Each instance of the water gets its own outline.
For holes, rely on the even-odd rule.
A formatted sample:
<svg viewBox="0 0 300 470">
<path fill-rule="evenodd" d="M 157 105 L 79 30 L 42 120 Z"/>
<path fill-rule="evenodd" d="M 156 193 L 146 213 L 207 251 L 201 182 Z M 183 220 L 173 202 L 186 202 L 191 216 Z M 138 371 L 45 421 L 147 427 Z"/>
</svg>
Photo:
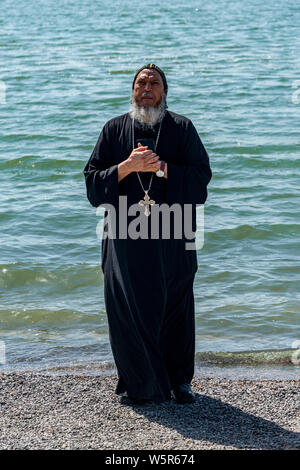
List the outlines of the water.
<svg viewBox="0 0 300 470">
<path fill-rule="evenodd" d="M 168 108 L 192 119 L 209 154 L 213 175 L 205 208 L 205 245 L 198 253 L 199 268 L 195 284 L 196 318 L 198 363 L 202 364 L 202 352 L 222 353 L 224 367 L 228 367 L 228 352 L 251 351 L 255 362 L 255 351 L 275 350 L 277 359 L 270 363 L 283 368 L 286 376 L 295 373 L 297 361 L 288 360 L 283 367 L 276 354 L 292 357 L 299 345 L 300 230 L 299 127 L 300 123 L 299 42 L 300 11 L 297 1 L 277 0 L 263 3 L 257 1 L 183 2 L 131 1 L 103 2 L 71 1 L 26 1 L 15 2 L 4 0 L 0 12 L 0 101 L 1 123 L 0 158 L 0 304 L 2 359 L 4 369 L 50 366 L 56 368 L 72 365 L 111 364 L 100 261 L 100 242 L 95 234 L 98 217 L 86 199 L 83 168 L 106 121 L 127 111 L 134 73 L 143 63 L 154 62 L 165 71 L 169 85 Z M 221 357 L 214 356 L 210 371 L 219 370 Z M 246 353 L 237 363 L 246 367 Z"/>
</svg>

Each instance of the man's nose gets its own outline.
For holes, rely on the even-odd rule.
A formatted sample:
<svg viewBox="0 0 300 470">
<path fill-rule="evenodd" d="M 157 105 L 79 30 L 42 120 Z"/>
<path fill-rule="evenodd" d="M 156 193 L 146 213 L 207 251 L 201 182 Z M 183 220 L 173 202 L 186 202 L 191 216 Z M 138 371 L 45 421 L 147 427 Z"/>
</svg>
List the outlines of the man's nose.
<svg viewBox="0 0 300 470">
<path fill-rule="evenodd" d="M 151 82 L 146 82 L 145 89 L 146 91 L 150 91 L 152 89 L 152 85 Z"/>
</svg>

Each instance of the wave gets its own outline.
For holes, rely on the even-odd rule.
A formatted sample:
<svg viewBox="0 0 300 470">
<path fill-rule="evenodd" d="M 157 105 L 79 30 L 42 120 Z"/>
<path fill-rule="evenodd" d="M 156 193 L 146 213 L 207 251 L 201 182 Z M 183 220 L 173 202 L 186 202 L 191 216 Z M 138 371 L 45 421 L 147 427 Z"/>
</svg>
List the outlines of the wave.
<svg viewBox="0 0 300 470">
<path fill-rule="evenodd" d="M 0 162 L 0 169 L 2 170 L 22 167 L 22 168 L 26 167 L 31 168 L 48 170 L 49 169 L 74 168 L 83 171 L 84 165 L 84 161 L 77 159 L 61 159 L 51 158 L 35 155 L 26 155 L 19 158 L 15 158 L 7 160 Z"/>
<path fill-rule="evenodd" d="M 81 266 L 75 265 L 70 267 L 49 269 L 38 266 L 33 266 L 27 267 L 16 262 L 14 265 L 6 264 L 0 264 L 0 288 L 9 289 L 27 286 L 37 286 L 44 287 L 48 286 L 55 289 L 58 293 L 61 290 L 66 291 L 90 285 L 94 285 L 98 286 L 99 282 L 102 283 L 103 278 L 100 266 Z"/>
<path fill-rule="evenodd" d="M 44 140 L 48 141 L 52 141 L 56 142 L 59 140 L 65 141 L 69 139 L 68 138 L 64 136 L 55 135 L 43 134 L 29 135 L 31 134 L 10 134 L 2 137 L 3 142 L 7 142 L 14 141 L 12 142 L 25 141 L 33 141 L 31 140 L 38 141 Z"/>
<path fill-rule="evenodd" d="M 56 326 L 58 329 L 59 325 L 63 326 L 67 324 L 70 328 L 76 324 L 84 324 L 89 323 L 94 324 L 98 319 L 98 314 L 93 314 L 83 313 L 79 311 L 71 310 L 65 308 L 49 310 L 41 309 L 31 309 L 22 309 L 0 310 L 0 314 L 2 326 L 10 330 L 16 328 L 26 328 L 29 326 L 34 326 L 47 325 L 52 327 Z"/>
<path fill-rule="evenodd" d="M 282 349 L 278 350 L 262 350 L 252 351 L 230 352 L 197 352 L 195 358 L 197 366 L 203 365 L 217 365 L 221 366 L 250 365 L 296 365 L 300 364 L 300 349 Z"/>
<path fill-rule="evenodd" d="M 279 236 L 285 236 L 289 235 L 293 237 L 299 235 L 300 231 L 300 224 L 260 224 L 255 226 L 247 224 L 243 224 L 233 228 L 228 228 L 219 230 L 212 232 L 207 232 L 206 237 L 206 242 L 222 239 L 231 240 L 254 239 L 275 239 Z"/>
<path fill-rule="evenodd" d="M 269 154 L 273 155 L 277 153 L 297 152 L 297 143 L 294 144 L 282 145 L 266 145 L 268 144 L 251 146 L 251 145 L 246 146 L 242 146 L 238 145 L 234 146 L 212 147 L 212 153 L 219 153 L 225 155 L 229 154 L 232 155 L 257 155 L 257 156 Z M 247 163 L 253 164 L 261 163 L 265 164 L 269 162 L 272 166 L 276 166 L 277 160 L 272 159 L 268 161 L 264 158 L 261 160 L 257 158 L 256 159 L 250 158 L 252 159 L 247 159 Z M 284 159 L 280 159 L 280 162 L 284 163 Z M 299 164 L 299 159 L 298 162 L 295 158 L 295 163 Z"/>
</svg>

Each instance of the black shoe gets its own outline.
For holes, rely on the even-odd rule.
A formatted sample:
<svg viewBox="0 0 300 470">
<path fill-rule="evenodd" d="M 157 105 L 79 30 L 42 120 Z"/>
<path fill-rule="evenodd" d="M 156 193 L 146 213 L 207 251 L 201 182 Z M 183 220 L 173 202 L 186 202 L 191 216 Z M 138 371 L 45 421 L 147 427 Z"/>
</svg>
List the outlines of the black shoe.
<svg viewBox="0 0 300 470">
<path fill-rule="evenodd" d="M 186 404 L 195 402 L 195 397 L 194 392 L 190 389 L 190 385 L 185 383 L 177 386 L 173 388 L 172 393 L 174 397 L 176 402 L 180 404 Z"/>
<path fill-rule="evenodd" d="M 149 399 L 143 398 L 139 398 L 131 397 L 127 395 L 127 392 L 126 392 L 121 395 L 120 400 L 119 399 L 120 404 L 137 405 L 143 405 L 151 402 L 151 400 Z"/>
</svg>

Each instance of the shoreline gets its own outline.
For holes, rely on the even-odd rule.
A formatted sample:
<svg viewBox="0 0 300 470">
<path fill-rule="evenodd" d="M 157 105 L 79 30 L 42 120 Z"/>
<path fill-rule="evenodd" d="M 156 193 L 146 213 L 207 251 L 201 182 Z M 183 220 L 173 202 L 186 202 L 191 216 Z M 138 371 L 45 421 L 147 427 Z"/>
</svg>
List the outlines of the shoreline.
<svg viewBox="0 0 300 470">
<path fill-rule="evenodd" d="M 195 361 L 194 379 L 207 378 L 226 378 L 230 380 L 270 380 L 274 381 L 291 380 L 299 380 L 299 368 L 298 364 L 286 363 L 247 363 L 246 361 L 243 363 L 224 363 Z M 13 373 L 18 374 L 37 374 L 58 376 L 63 375 L 70 375 L 74 376 L 78 375 L 93 376 L 98 376 L 117 375 L 117 370 L 115 364 L 112 360 L 98 361 L 92 361 L 88 360 L 82 360 L 58 362 L 26 361 L 27 362 L 4 364 L 0 365 L 0 374 L 9 374 Z"/>
<path fill-rule="evenodd" d="M 117 380 L 116 375 L 91 376 L 87 375 L 47 375 L 36 372 L 0 372 L 0 449 L 75 449 L 130 450 L 153 449 L 157 450 L 238 449 L 276 449 L 287 450 L 300 448 L 299 380 L 248 380 L 196 376 L 192 382 L 192 387 L 196 394 L 196 403 L 189 405 L 179 405 L 173 402 L 140 406 L 119 405 L 119 397 L 114 393 Z"/>
</svg>

